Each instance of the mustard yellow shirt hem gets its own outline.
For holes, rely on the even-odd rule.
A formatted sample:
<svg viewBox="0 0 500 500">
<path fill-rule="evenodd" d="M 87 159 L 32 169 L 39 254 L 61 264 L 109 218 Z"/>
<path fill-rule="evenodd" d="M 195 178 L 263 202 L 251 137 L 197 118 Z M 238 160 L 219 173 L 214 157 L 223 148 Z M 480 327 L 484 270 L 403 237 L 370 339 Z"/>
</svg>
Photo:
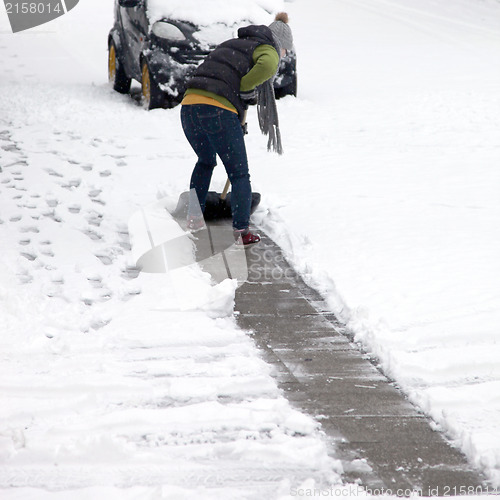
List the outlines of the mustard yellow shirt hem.
<svg viewBox="0 0 500 500">
<path fill-rule="evenodd" d="M 215 99 L 197 94 L 193 93 L 190 93 L 183 98 L 181 105 L 185 105 L 204 104 L 210 105 L 222 108 L 237 114 L 237 111 L 233 108 L 232 110 L 230 107 L 226 106 Z"/>
</svg>

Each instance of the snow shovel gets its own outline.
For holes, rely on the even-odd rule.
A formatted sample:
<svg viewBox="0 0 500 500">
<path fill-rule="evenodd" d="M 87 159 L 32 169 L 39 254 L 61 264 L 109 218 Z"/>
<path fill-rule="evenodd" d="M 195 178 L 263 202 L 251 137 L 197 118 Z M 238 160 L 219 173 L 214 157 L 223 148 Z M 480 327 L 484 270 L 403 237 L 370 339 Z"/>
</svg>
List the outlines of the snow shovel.
<svg viewBox="0 0 500 500">
<path fill-rule="evenodd" d="M 221 194 L 214 191 L 209 191 L 207 195 L 203 216 L 206 221 L 232 218 L 231 203 L 231 192 L 228 192 L 231 184 L 228 178 Z M 183 218 L 187 217 L 190 191 L 181 194 L 176 208 L 172 215 L 177 218 Z M 252 193 L 251 206 L 251 213 L 253 213 L 259 204 L 261 197 L 260 193 Z M 245 109 L 241 122 L 245 134 L 246 128 L 246 118 L 247 112 Z"/>
</svg>

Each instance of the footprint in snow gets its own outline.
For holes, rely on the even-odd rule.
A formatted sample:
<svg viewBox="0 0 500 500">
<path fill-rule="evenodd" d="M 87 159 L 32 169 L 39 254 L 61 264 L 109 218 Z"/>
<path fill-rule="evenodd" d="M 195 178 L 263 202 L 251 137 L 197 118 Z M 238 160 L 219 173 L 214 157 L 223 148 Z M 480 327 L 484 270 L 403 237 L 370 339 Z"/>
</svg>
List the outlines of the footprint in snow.
<svg viewBox="0 0 500 500">
<path fill-rule="evenodd" d="M 141 271 L 141 269 L 137 267 L 133 266 L 127 266 L 126 268 L 122 269 L 121 275 L 123 279 L 130 280 L 136 279 L 139 275 Z"/>
<path fill-rule="evenodd" d="M 46 201 L 47 205 L 52 208 L 54 208 L 58 206 L 59 202 L 56 198 L 48 197 L 47 196 Z"/>
<path fill-rule="evenodd" d="M 51 248 L 47 246 L 44 246 L 40 251 L 41 254 L 50 257 L 54 257 L 55 255 Z"/>
<path fill-rule="evenodd" d="M 102 190 L 98 189 L 91 189 L 93 190 L 89 191 L 88 195 L 92 202 L 95 203 L 105 206 L 106 204 L 104 201 L 97 197 L 102 193 Z"/>
<path fill-rule="evenodd" d="M 54 284 L 59 285 L 63 285 L 65 281 L 64 282 L 64 277 L 60 274 L 56 273 L 55 272 L 51 278 L 51 282 Z"/>
<path fill-rule="evenodd" d="M 33 252 L 20 252 L 20 255 L 28 260 L 32 262 L 33 261 L 37 259 L 37 255 Z"/>
<path fill-rule="evenodd" d="M 118 244 L 122 249 L 126 251 L 130 251 L 132 247 L 131 248 L 130 238 L 128 230 L 126 226 L 120 226 L 122 227 L 118 227 Z"/>
<path fill-rule="evenodd" d="M 78 214 L 80 212 L 81 208 L 81 206 L 79 205 L 71 205 L 68 207 L 68 211 L 71 213 Z"/>
<path fill-rule="evenodd" d="M 23 284 L 28 284 L 32 282 L 33 280 L 33 276 L 31 276 L 27 271 L 23 271 L 25 272 L 18 273 L 18 277 L 19 281 Z"/>
<path fill-rule="evenodd" d="M 48 240 L 44 240 L 39 243 L 40 252 L 43 256 L 44 255 L 51 257 L 54 257 L 55 255 L 51 247 L 50 248 L 51 243 L 52 242 Z"/>
<path fill-rule="evenodd" d="M 112 258 L 109 254 L 103 253 L 99 253 L 94 255 L 105 265 L 110 265 L 113 263 L 113 259 Z"/>
<path fill-rule="evenodd" d="M 101 194 L 102 190 L 100 189 L 91 189 L 88 194 L 90 198 L 95 198 Z"/>
<path fill-rule="evenodd" d="M 16 166 L 19 167 L 25 167 L 28 165 L 26 161 L 24 160 L 18 160 L 11 163 L 4 165 L 4 168 L 8 168 Z"/>
<path fill-rule="evenodd" d="M 52 298 L 57 297 L 62 295 L 62 288 L 61 284 L 52 282 L 50 285 L 45 285 L 44 288 L 45 294 L 50 298 Z M 49 337 L 47 334 L 48 338 L 52 338 L 54 337 Z"/>
<path fill-rule="evenodd" d="M 77 178 L 76 179 L 72 179 L 68 181 L 68 183 L 62 185 L 63 188 L 68 189 L 78 188 L 79 187 L 81 183 L 81 179 Z"/>
<path fill-rule="evenodd" d="M 128 252 L 131 251 L 132 247 L 129 241 L 121 240 L 123 241 L 119 241 L 118 244 L 122 249 Z"/>
<path fill-rule="evenodd" d="M 138 287 L 134 287 L 130 288 L 122 295 L 121 300 L 123 301 L 127 301 L 136 296 L 140 295 L 143 291 Z"/>
<path fill-rule="evenodd" d="M 90 211 L 86 219 L 90 226 L 91 225 L 98 227 L 100 226 L 104 215 L 95 211 Z"/>
<path fill-rule="evenodd" d="M 102 277 L 99 275 L 91 275 L 87 277 L 87 279 L 92 287 L 95 288 L 102 288 L 103 286 L 102 281 Z"/>
<path fill-rule="evenodd" d="M 18 147 L 14 144 L 9 144 L 7 145 L 2 145 L 1 147 L 4 151 L 9 152 L 15 152 L 20 151 Z"/>
<path fill-rule="evenodd" d="M 61 223 L 63 220 L 60 216 L 56 214 L 55 210 L 44 210 L 43 212 L 42 210 L 42 215 L 47 218 L 49 218 L 56 222 Z"/>
<path fill-rule="evenodd" d="M 100 302 L 106 302 L 110 300 L 113 296 L 113 294 L 111 290 L 107 290 L 100 294 L 99 299 Z"/>
<path fill-rule="evenodd" d="M 20 231 L 24 233 L 38 233 L 40 232 L 38 228 L 35 226 L 25 226 L 20 228 Z"/>
<path fill-rule="evenodd" d="M 86 306 L 92 306 L 94 302 L 94 300 L 92 298 L 84 296 L 83 297 L 82 295 L 81 300 Z"/>
<path fill-rule="evenodd" d="M 90 328 L 95 329 L 93 330 L 98 330 L 104 327 L 108 324 L 110 323 L 111 319 L 104 319 L 100 318 L 98 319 L 94 319 L 90 324 Z"/>
<path fill-rule="evenodd" d="M 81 299 L 81 300 L 84 304 L 88 306 L 92 306 L 96 303 L 100 303 L 109 301 L 112 298 L 113 294 L 110 290 L 104 290 L 106 291 L 102 291 L 99 295 L 95 296 L 91 294 L 82 294 Z"/>
<path fill-rule="evenodd" d="M 48 168 L 44 170 L 51 176 L 58 177 L 58 178 L 62 178 L 63 176 L 61 173 L 57 172 L 51 168 Z"/>
<path fill-rule="evenodd" d="M 97 232 L 90 229 L 83 229 L 82 232 L 84 234 L 94 241 L 99 241 L 103 239 L 103 235 Z"/>
</svg>

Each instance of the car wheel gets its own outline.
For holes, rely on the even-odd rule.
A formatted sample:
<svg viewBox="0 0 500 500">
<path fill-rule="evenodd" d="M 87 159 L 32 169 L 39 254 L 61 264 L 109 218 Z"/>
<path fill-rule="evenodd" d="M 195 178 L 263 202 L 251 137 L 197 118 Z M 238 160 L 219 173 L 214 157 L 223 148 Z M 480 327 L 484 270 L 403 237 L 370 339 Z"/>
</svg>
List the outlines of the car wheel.
<svg viewBox="0 0 500 500">
<path fill-rule="evenodd" d="M 111 41 L 109 46 L 108 61 L 108 78 L 111 85 L 114 90 L 120 93 L 124 94 L 129 92 L 131 85 L 131 79 L 127 77 L 125 72 L 123 66 L 119 60 L 116 47 L 113 41 Z"/>
<path fill-rule="evenodd" d="M 148 66 L 146 61 L 144 60 L 142 64 L 142 93 L 144 106 L 149 110 L 163 107 L 165 100 L 165 96 L 163 91 L 159 87 L 151 76 Z"/>
</svg>

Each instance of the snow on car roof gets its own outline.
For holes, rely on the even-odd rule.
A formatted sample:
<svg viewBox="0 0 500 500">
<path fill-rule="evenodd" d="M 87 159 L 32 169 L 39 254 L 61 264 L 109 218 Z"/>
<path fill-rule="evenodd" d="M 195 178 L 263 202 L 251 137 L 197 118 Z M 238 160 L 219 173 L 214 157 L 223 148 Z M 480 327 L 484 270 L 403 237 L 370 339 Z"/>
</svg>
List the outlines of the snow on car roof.
<svg viewBox="0 0 500 500">
<path fill-rule="evenodd" d="M 148 0 L 147 4 L 148 16 L 152 23 L 163 18 L 172 18 L 190 22 L 202 26 L 208 26 L 219 23 L 223 23 L 230 26 L 243 22 L 258 24 L 268 24 L 272 22 L 275 14 L 284 9 L 284 0 L 163 0 Z"/>
</svg>

